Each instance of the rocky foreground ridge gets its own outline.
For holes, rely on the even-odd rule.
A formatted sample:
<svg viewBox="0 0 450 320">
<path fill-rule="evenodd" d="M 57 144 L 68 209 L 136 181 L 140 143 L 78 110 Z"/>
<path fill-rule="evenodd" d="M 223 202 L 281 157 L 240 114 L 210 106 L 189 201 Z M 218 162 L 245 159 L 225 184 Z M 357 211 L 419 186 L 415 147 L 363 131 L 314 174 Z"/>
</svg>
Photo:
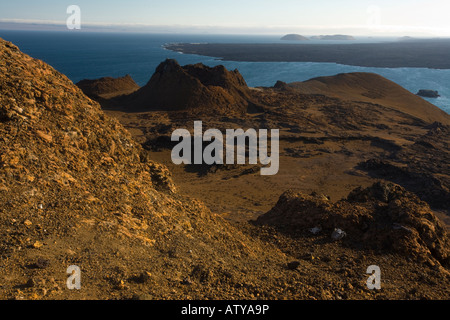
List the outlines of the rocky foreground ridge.
<svg viewBox="0 0 450 320">
<path fill-rule="evenodd" d="M 227 297 L 240 296 L 237 284 L 247 282 L 236 278 L 227 290 L 202 285 L 206 280 L 227 282 L 236 275 L 240 278 L 250 271 L 255 278 L 262 277 L 264 261 L 255 273 L 253 258 L 265 256 L 266 261 L 284 259 L 281 252 L 270 257 L 264 253 L 264 246 L 254 242 L 209 211 L 202 203 L 178 196 L 168 170 L 163 166 L 150 160 L 144 150 L 118 122 L 104 114 L 97 103 L 89 99 L 68 79 L 49 66 L 22 53 L 11 43 L 0 40 L 0 196 L 2 204 L 0 218 L 0 297 L 23 299 L 68 298 L 130 298 L 141 295 L 152 298 Z M 65 289 L 66 267 L 77 264 L 83 272 L 83 288 L 79 293 Z M 238 264 L 249 271 L 239 270 Z"/>
</svg>

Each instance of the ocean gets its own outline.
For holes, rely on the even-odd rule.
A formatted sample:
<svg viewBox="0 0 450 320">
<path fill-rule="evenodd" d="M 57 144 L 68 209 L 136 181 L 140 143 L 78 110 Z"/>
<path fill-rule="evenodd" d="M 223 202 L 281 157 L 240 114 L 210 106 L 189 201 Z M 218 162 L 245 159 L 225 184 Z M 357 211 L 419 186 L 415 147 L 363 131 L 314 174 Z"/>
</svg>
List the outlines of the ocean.
<svg viewBox="0 0 450 320">
<path fill-rule="evenodd" d="M 146 85 L 159 63 L 168 58 L 174 58 L 182 65 L 200 62 L 210 66 L 222 64 L 229 69 L 238 69 L 249 86 L 272 86 L 279 80 L 287 82 L 302 81 L 321 76 L 326 76 L 350 72 L 372 72 L 377 73 L 399 84 L 414 94 L 421 89 L 439 90 L 441 97 L 427 100 L 450 114 L 450 70 L 441 70 L 422 68 L 377 68 L 350 66 L 333 63 L 285 62 L 245 62 L 223 61 L 210 57 L 177 53 L 164 49 L 164 44 L 172 43 L 290 43 L 280 40 L 278 36 L 222 35 L 148 34 L 110 33 L 96 33 L 69 31 L 12 31 L 0 30 L 0 37 L 17 45 L 22 51 L 51 65 L 56 69 L 66 75 L 75 83 L 83 79 L 94 79 L 107 76 L 116 77 L 130 74 L 139 85 Z M 344 43 L 363 43 L 387 41 L 393 41 L 394 39 L 357 38 L 353 41 L 348 41 Z M 326 41 L 327 45 L 334 42 Z"/>
</svg>

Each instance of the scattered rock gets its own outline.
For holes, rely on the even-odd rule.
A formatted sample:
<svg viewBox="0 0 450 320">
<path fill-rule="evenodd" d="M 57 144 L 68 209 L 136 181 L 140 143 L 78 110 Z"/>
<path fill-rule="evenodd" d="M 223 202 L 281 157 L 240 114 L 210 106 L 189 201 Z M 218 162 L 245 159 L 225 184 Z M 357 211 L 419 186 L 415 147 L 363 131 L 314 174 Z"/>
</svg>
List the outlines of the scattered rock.
<svg viewBox="0 0 450 320">
<path fill-rule="evenodd" d="M 143 284 L 149 282 L 149 279 L 150 281 L 152 275 L 151 274 L 151 273 L 146 271 L 144 272 L 143 272 L 137 276 L 131 278 L 130 280 L 135 282 L 138 283 Z"/>
<path fill-rule="evenodd" d="M 432 98 L 436 98 L 440 97 L 439 92 L 437 91 L 431 90 L 427 90 L 421 89 L 423 90 L 418 90 L 420 91 L 416 94 L 423 97 Z"/>
<path fill-rule="evenodd" d="M 128 290 L 129 288 L 125 283 L 123 280 L 120 280 L 116 286 L 115 285 L 114 289 L 119 290 Z"/>
<path fill-rule="evenodd" d="M 294 270 L 298 269 L 298 267 L 302 264 L 298 261 L 293 261 L 287 264 L 287 268 L 290 270 Z"/>
<path fill-rule="evenodd" d="M 26 288 L 32 288 L 36 286 L 36 281 L 33 279 L 31 278 L 21 287 Z"/>
<path fill-rule="evenodd" d="M 284 90 L 282 91 L 286 90 L 289 90 L 289 87 L 287 83 L 282 81 L 277 81 L 273 88 L 275 89 Z"/>
<path fill-rule="evenodd" d="M 322 230 L 322 228 L 320 227 L 316 227 L 309 229 L 310 232 L 315 235 L 319 234 Z"/>
<path fill-rule="evenodd" d="M 339 229 L 335 229 L 331 235 L 331 239 L 334 241 L 338 241 L 342 239 L 346 236 L 346 234 L 343 230 Z"/>
<path fill-rule="evenodd" d="M 36 135 L 45 141 L 49 143 L 52 142 L 53 138 L 50 134 L 47 134 L 42 131 L 38 130 L 36 131 Z"/>
<path fill-rule="evenodd" d="M 212 274 L 211 270 L 208 269 L 201 265 L 196 265 L 193 269 L 191 273 L 191 278 L 194 279 L 195 279 L 202 283 L 206 283 L 212 278 Z"/>
<path fill-rule="evenodd" d="M 46 269 L 50 264 L 50 260 L 42 258 L 39 258 L 35 264 L 36 267 L 40 269 Z"/>
<path fill-rule="evenodd" d="M 41 248 L 43 245 L 40 241 L 36 241 L 35 243 L 34 241 L 33 247 L 37 249 Z"/>
</svg>

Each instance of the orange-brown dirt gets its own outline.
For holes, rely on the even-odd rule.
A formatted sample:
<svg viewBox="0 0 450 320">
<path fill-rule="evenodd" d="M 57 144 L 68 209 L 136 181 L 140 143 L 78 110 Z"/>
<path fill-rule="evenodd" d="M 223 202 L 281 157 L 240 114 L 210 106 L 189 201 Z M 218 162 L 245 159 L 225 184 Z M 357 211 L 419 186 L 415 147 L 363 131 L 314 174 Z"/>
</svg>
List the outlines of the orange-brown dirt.
<svg viewBox="0 0 450 320">
<path fill-rule="evenodd" d="M 448 243 L 445 227 L 434 215 L 446 216 L 445 195 L 448 190 L 448 136 L 437 137 L 448 129 L 448 117 L 427 119 L 403 112 L 399 106 L 340 99 L 323 95 L 298 93 L 295 89 L 248 88 L 248 100 L 258 106 L 258 113 L 203 116 L 205 128 L 281 128 L 280 174 L 265 178 L 251 166 L 174 166 L 170 160 L 169 137 L 173 128 L 191 128 L 195 118 L 188 119 L 186 109 L 179 112 L 151 111 L 136 113 L 125 112 L 117 106 L 105 116 L 98 103 L 87 97 L 69 80 L 49 66 L 22 53 L 13 44 L 0 40 L 0 251 L 0 299 L 11 299 L 445 299 L 449 298 Z M 278 223 L 248 223 L 272 209 L 282 216 L 299 214 L 295 221 L 309 214 L 323 224 L 321 233 L 313 234 L 299 225 L 300 231 L 286 230 Z M 399 185 L 380 184 L 366 190 L 354 188 L 372 186 L 385 172 L 366 164 L 383 162 L 399 176 Z M 382 271 L 382 290 L 372 291 L 366 287 L 366 268 L 378 264 Z M 82 290 L 66 289 L 66 268 L 76 264 L 82 269 Z M 311 212 L 299 210 L 294 202 L 309 198 L 304 193 L 314 192 L 330 195 L 332 200 L 318 199 L 306 206 Z M 430 196 L 420 182 L 436 184 L 438 199 L 432 210 L 422 199 Z M 281 209 L 286 194 L 276 203 L 281 194 L 292 187 L 303 191 L 292 196 L 292 211 Z M 378 241 L 384 242 L 384 234 L 377 238 L 377 227 L 389 231 L 385 238 L 398 240 L 398 247 L 378 246 Z M 343 228 L 348 237 L 332 242 L 329 232 L 334 226 Z M 370 191 L 388 188 L 387 198 Z M 365 227 L 358 217 L 364 218 L 370 232 L 364 241 Z M 405 172 L 416 178 L 411 186 Z M 337 202 L 351 192 L 348 200 Z M 412 159 L 423 161 L 411 166 Z M 437 152 L 429 153 L 428 144 Z M 361 246 L 353 245 L 362 238 Z"/>
<path fill-rule="evenodd" d="M 346 100 L 367 102 L 389 107 L 395 106 L 397 110 L 408 114 L 429 122 L 440 121 L 449 126 L 448 115 L 440 109 L 435 107 L 425 100 L 413 94 L 399 85 L 376 74 L 364 73 L 353 73 L 349 74 L 340 74 L 336 76 L 315 78 L 307 81 L 293 83 L 288 86 L 295 88 L 298 92 L 310 94 L 323 94 L 328 96 Z"/>
</svg>

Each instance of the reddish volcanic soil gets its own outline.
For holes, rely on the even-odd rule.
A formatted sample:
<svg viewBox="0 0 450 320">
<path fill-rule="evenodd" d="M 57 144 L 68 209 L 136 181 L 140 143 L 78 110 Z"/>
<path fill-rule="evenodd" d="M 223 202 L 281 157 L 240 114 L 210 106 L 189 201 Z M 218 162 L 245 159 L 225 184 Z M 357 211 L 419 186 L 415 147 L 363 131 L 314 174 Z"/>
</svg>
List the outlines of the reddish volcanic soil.
<svg viewBox="0 0 450 320">
<path fill-rule="evenodd" d="M 150 150 L 153 158 L 167 165 L 174 174 L 175 181 L 185 193 L 203 200 L 215 211 L 238 220 L 248 220 L 268 211 L 284 191 L 293 188 L 308 192 L 316 191 L 327 194 L 335 201 L 347 196 L 350 191 L 359 186 L 368 186 L 381 179 L 399 183 L 434 205 L 439 215 L 448 222 L 447 216 L 443 211 L 448 208 L 450 177 L 448 139 L 447 135 L 450 116 L 438 108 L 394 83 L 376 74 L 356 73 L 315 79 L 300 83 L 286 84 L 278 83 L 276 88 L 250 88 L 250 100 L 261 108 L 259 112 L 238 116 L 198 116 L 187 113 L 165 112 L 152 112 L 130 113 L 116 110 L 105 111 L 116 118 L 133 134 L 134 138 Z M 220 167 L 212 173 L 210 169 L 199 166 L 174 166 L 170 156 L 170 134 L 177 128 L 193 129 L 193 120 L 203 120 L 204 130 L 208 128 L 246 128 L 269 128 L 281 130 L 280 171 L 276 176 L 261 177 L 258 170 L 249 174 L 241 174 L 253 166 L 239 167 Z M 391 166 L 391 173 L 383 175 L 383 168 L 368 167 L 365 163 L 375 160 L 383 162 L 378 166 Z M 434 140 L 432 155 L 424 146 L 424 140 Z M 430 185 L 436 190 L 434 195 L 429 194 Z"/>
<path fill-rule="evenodd" d="M 447 217 L 449 193 L 449 116 L 379 76 L 360 74 L 328 78 L 330 89 L 307 93 L 294 85 L 277 84 L 277 88 L 248 88 L 238 72 L 198 65 L 181 67 L 173 61 L 163 62 L 147 86 L 126 95 L 120 81 L 110 86 L 117 90 L 97 99 L 102 105 L 90 99 L 66 77 L 47 65 L 24 54 L 14 45 L 0 39 L 0 202 L 0 299 L 7 299 L 308 299 L 448 299 L 450 292 L 449 238 L 443 223 L 437 216 Z M 174 166 L 170 159 L 170 135 L 175 128 L 192 129 L 194 120 L 203 120 L 204 128 L 258 128 L 281 129 L 280 172 L 274 176 L 260 176 L 258 166 Z M 67 268 L 75 264 L 82 269 L 82 290 L 76 291 L 66 289 Z M 382 289 L 373 291 L 366 288 L 367 266 L 378 265 L 382 271 Z M 355 76 L 360 86 L 347 96 L 336 88 L 350 86 Z M 338 227 L 348 235 L 338 240 L 332 237 Z M 358 95 L 369 87 L 378 88 L 376 94 Z M 158 90 L 174 96 L 155 96 Z M 198 107 L 192 102 L 201 101 Z"/>
</svg>

